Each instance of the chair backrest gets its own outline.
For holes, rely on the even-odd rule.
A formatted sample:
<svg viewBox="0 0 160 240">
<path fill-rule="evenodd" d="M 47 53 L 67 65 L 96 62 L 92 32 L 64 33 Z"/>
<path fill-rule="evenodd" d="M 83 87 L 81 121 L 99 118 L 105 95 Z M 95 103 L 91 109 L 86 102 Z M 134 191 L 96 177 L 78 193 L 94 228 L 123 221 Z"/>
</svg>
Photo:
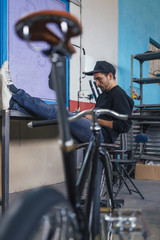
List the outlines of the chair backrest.
<svg viewBox="0 0 160 240">
<path fill-rule="evenodd" d="M 127 151 L 127 133 L 123 133 L 120 135 L 121 139 L 121 143 L 122 151 L 125 152 Z"/>
<path fill-rule="evenodd" d="M 140 133 L 141 134 L 137 134 L 135 138 L 135 142 L 136 144 L 134 151 L 132 153 L 131 159 L 137 161 L 139 161 L 141 158 L 144 152 L 145 146 L 149 138 L 148 134 Z M 139 147 L 139 151 L 138 149 Z"/>
<path fill-rule="evenodd" d="M 135 142 L 138 143 L 146 143 L 147 142 L 149 137 L 148 134 L 140 133 L 142 134 L 137 134 L 135 138 Z"/>
<path fill-rule="evenodd" d="M 121 133 L 119 137 L 119 139 L 118 137 L 120 144 L 119 142 L 120 148 L 119 149 L 115 149 L 115 152 L 124 153 L 127 151 L 127 133 Z"/>
<path fill-rule="evenodd" d="M 127 150 L 127 133 L 121 133 L 115 143 L 115 144 L 119 146 L 117 149 L 117 147 L 113 149 L 112 147 L 111 151 L 109 151 L 112 155 L 113 153 L 114 159 L 116 154 L 116 156 L 119 155 L 120 155 L 121 160 L 122 159 L 124 158 L 124 154 Z"/>
</svg>

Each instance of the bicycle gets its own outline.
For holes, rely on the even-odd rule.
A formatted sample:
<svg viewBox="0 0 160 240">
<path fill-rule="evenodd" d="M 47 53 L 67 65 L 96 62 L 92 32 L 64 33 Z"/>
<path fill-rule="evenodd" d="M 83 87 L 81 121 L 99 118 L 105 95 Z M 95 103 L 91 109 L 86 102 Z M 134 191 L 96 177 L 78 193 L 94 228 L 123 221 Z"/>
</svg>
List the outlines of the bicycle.
<svg viewBox="0 0 160 240">
<path fill-rule="evenodd" d="M 19 239 L 28 240 L 34 233 L 39 234 L 36 230 L 37 224 L 41 218 L 44 226 L 43 239 L 81 239 L 85 240 L 110 239 L 102 227 L 100 218 L 101 198 L 111 213 L 115 207 L 112 191 L 112 179 L 110 165 L 110 157 L 108 151 L 101 147 L 100 140 L 100 127 L 97 122 L 98 116 L 102 114 L 108 114 L 123 120 L 132 119 L 140 119 L 140 116 L 131 116 L 120 114 L 110 110 L 104 109 L 97 109 L 85 110 L 71 118 L 67 119 L 65 105 L 61 93 L 61 86 L 63 86 L 63 58 L 71 56 L 74 52 L 73 46 L 69 42 L 70 38 L 81 33 L 81 26 L 77 19 L 70 14 L 65 12 L 53 11 L 40 11 L 28 15 L 20 19 L 16 25 L 16 30 L 19 36 L 31 45 L 31 41 L 43 41 L 49 44 L 50 48 L 41 52 L 50 59 L 54 67 L 56 75 L 56 89 L 58 108 L 60 133 L 61 137 L 60 143 L 63 155 L 63 161 L 68 195 L 68 199 L 54 189 L 46 187 L 35 189 L 24 195 L 24 198 L 19 199 L 11 209 L 10 208 L 2 220 L 0 231 L 0 239 L 3 240 Z M 74 158 L 74 142 L 70 134 L 69 127 L 69 121 L 74 121 L 87 114 L 92 114 L 92 125 L 93 137 L 89 143 L 77 181 L 76 178 L 76 168 Z M 61 32 L 61 38 L 57 37 L 51 30 L 46 27 L 47 23 L 56 23 Z M 88 181 L 87 193 L 84 207 L 82 207 L 81 198 L 85 183 L 86 177 Z M 106 187 L 104 196 L 101 195 L 102 186 L 101 188 L 102 178 L 104 178 Z M 55 120 L 45 120 L 36 124 L 43 125 L 52 124 Z M 38 235 L 34 235 L 34 239 L 40 239 Z M 108 145 L 108 147 L 116 147 L 113 145 Z M 36 125 L 35 122 L 29 125 Z"/>
</svg>

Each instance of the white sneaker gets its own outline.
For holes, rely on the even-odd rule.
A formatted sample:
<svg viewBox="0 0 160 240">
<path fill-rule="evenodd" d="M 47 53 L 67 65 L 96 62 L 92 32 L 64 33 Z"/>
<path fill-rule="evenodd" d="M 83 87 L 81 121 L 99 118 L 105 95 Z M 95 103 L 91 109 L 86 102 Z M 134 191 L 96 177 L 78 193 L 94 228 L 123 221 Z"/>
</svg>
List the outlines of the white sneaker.
<svg viewBox="0 0 160 240">
<path fill-rule="evenodd" d="M 0 110 L 7 110 L 9 107 L 9 103 L 12 96 L 12 94 L 7 86 L 13 84 L 8 69 L 8 61 L 5 61 L 2 66 L 0 70 Z"/>
<path fill-rule="evenodd" d="M 0 70 L 0 74 L 3 75 L 7 84 L 8 85 L 9 85 L 13 84 L 10 74 L 8 65 L 8 61 L 5 61 L 2 66 Z"/>
</svg>

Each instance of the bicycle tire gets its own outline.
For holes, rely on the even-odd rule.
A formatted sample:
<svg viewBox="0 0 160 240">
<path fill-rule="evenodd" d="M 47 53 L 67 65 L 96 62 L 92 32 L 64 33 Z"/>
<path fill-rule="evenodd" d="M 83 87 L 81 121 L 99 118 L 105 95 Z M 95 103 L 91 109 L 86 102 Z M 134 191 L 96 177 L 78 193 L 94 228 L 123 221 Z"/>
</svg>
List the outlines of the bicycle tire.
<svg viewBox="0 0 160 240">
<path fill-rule="evenodd" d="M 112 208 L 112 204 L 111 204 L 109 191 L 112 190 L 112 183 L 111 164 L 108 158 L 105 156 L 100 155 L 98 160 L 97 171 L 97 175 L 95 179 L 94 196 L 94 200 L 93 198 L 94 204 L 94 209 L 92 221 L 92 239 L 103 239 L 107 239 L 107 236 L 104 237 L 104 232 L 102 228 L 103 224 L 103 222 L 102 224 L 103 219 L 101 219 L 101 210 L 102 208 L 108 210 Z M 104 163 L 102 160 L 103 157 L 106 158 L 105 160 L 107 168 L 107 173 L 106 170 L 106 166 L 105 168 Z"/>
<path fill-rule="evenodd" d="M 64 210 L 67 206 L 67 208 L 70 208 L 68 201 L 66 200 L 62 194 L 52 188 L 44 187 L 27 192 L 22 198 L 21 198 L 13 204 L 2 218 L 0 225 L 0 240 L 26 240 L 33 239 L 31 237 L 36 230 L 37 225 L 38 221 L 42 218 L 43 215 L 49 211 L 50 213 L 50 209 L 58 205 L 62 205 Z M 76 224 L 74 221 L 74 226 L 76 229 Z M 49 238 L 43 238 L 46 239 L 51 239 Z M 55 225 L 54 228 L 55 230 Z"/>
</svg>

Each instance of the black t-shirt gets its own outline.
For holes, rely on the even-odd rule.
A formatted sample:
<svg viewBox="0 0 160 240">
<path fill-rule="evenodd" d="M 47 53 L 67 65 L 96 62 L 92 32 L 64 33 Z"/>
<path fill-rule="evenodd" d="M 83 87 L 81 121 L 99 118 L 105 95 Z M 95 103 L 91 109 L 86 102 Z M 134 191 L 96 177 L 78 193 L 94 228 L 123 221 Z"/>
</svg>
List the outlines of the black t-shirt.
<svg viewBox="0 0 160 240">
<path fill-rule="evenodd" d="M 129 97 L 123 89 L 117 85 L 118 86 L 113 87 L 110 91 L 106 91 L 99 95 L 96 102 L 95 108 L 109 109 L 118 112 L 118 113 L 130 115 L 132 111 L 134 104 L 133 100 Z M 104 139 L 104 142 L 109 143 L 113 143 L 118 137 L 120 133 L 123 133 L 128 132 L 132 124 L 132 120 L 120 120 L 116 119 L 111 116 L 104 115 L 99 117 L 100 119 L 109 120 L 113 120 L 113 129 L 108 128 L 110 127 L 105 127 L 101 126 Z"/>
</svg>

